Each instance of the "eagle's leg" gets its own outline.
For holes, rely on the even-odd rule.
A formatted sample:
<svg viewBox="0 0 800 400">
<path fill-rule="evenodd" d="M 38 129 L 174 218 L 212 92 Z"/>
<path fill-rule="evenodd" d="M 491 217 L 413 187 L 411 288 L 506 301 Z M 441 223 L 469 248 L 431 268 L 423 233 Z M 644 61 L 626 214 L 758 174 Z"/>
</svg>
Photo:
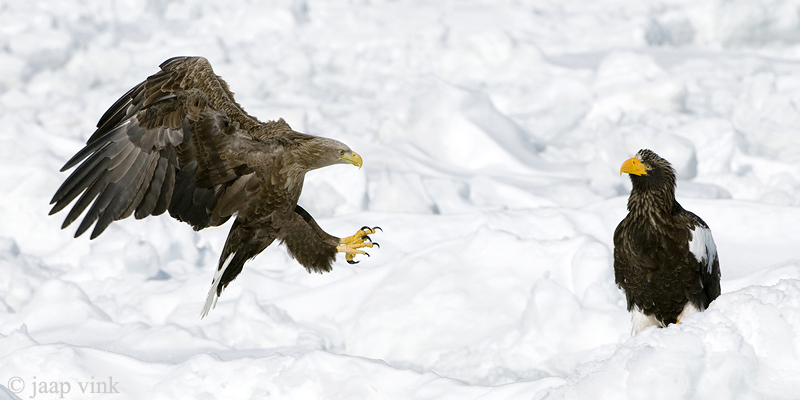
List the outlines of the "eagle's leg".
<svg viewBox="0 0 800 400">
<path fill-rule="evenodd" d="M 358 254 L 363 254 L 369 256 L 369 254 L 359 249 L 364 248 L 381 247 L 378 243 L 372 241 L 368 235 L 376 233 L 377 230 L 383 230 L 379 227 L 374 227 L 372 228 L 364 226 L 352 236 L 341 238 L 337 247 L 337 252 L 344 252 L 348 263 L 355 264 L 359 262 L 352 259 Z"/>
<path fill-rule="evenodd" d="M 368 235 L 376 233 L 378 230 L 382 231 L 381 227 L 374 227 L 372 228 L 365 226 L 353 235 L 345 238 L 341 238 L 328 234 L 320 227 L 309 213 L 297 204 L 294 211 L 301 216 L 310 227 L 327 243 L 332 246 L 336 246 L 336 252 L 341 252 L 345 253 L 347 262 L 351 264 L 355 264 L 359 262 L 352 259 L 358 254 L 364 254 L 368 256 L 370 255 L 361 249 L 362 248 L 380 247 L 379 243 L 374 243 Z"/>
</svg>

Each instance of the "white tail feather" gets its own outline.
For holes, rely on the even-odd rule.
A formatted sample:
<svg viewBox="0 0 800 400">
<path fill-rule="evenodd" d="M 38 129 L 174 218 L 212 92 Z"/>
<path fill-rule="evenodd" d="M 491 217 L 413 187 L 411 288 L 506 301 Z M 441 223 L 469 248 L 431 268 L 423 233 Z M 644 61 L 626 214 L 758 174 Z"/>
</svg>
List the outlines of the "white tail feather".
<svg viewBox="0 0 800 400">
<path fill-rule="evenodd" d="M 217 290 L 222 276 L 225 271 L 231 262 L 236 253 L 231 253 L 226 259 L 222 266 L 216 272 L 209 290 L 205 304 L 203 309 L 200 315 L 201 319 L 208 315 L 211 309 L 215 308 L 219 297 L 217 294 Z"/>
</svg>

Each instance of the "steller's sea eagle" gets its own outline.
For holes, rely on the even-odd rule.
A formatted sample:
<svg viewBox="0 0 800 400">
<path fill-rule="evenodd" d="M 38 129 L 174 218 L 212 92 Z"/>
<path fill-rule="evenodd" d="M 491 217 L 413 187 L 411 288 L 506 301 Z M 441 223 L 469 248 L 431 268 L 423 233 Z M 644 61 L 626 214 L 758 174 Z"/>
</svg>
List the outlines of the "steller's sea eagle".
<svg viewBox="0 0 800 400">
<path fill-rule="evenodd" d="M 60 171 L 65 171 L 80 163 L 53 196 L 51 215 L 61 210 L 81 195 L 65 219 L 62 229 L 71 224 L 91 205 L 75 234 L 79 236 L 94 223 L 91 240 L 101 234 L 111 222 L 133 215 L 138 219 L 168 211 L 171 216 L 192 225 L 195 230 L 221 225 L 235 214 L 235 220 L 225 243 L 201 317 L 207 315 L 224 289 L 242 270 L 244 263 L 261 252 L 277 239 L 285 244 L 291 256 L 310 272 L 329 272 L 337 252 L 344 252 L 350 264 L 356 254 L 366 254 L 361 248 L 377 246 L 368 236 L 380 228 L 363 227 L 352 236 L 344 238 L 335 237 L 322 230 L 309 213 L 297 204 L 307 171 L 336 164 L 363 165 L 361 156 L 339 141 L 295 132 L 284 120 L 262 122 L 247 113 L 235 100 L 226 82 L 214 73 L 209 62 L 204 57 L 174 57 L 160 64 L 161 70 L 130 90 L 114 103 L 102 117 L 85 147 L 72 157 Z"/>
<path fill-rule="evenodd" d="M 706 223 L 695 214 L 684 209 L 675 199 L 676 175 L 670 163 L 650 150 L 643 149 L 622 164 L 620 173 L 628 173 L 632 182 L 632 189 L 627 205 L 629 213 L 616 228 L 614 235 L 614 259 L 615 281 L 625 294 L 628 311 L 632 311 L 632 336 L 652 325 L 663 327 L 676 322 L 693 313 L 705 310 L 713 300 L 720 295 L 720 270 L 716 247 L 710 230 Z"/>
</svg>

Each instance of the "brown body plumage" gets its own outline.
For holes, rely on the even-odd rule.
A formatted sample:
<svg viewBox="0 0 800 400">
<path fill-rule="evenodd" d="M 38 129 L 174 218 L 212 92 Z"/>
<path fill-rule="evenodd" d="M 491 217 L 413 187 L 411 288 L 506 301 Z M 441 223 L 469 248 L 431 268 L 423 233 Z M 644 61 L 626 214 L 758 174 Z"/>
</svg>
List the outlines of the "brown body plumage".
<svg viewBox="0 0 800 400">
<path fill-rule="evenodd" d="M 633 334 L 649 326 L 654 325 L 662 327 L 676 322 L 692 312 L 704 310 L 720 293 L 720 272 L 716 249 L 710 230 L 704 221 L 694 214 L 684 209 L 675 199 L 675 173 L 670 164 L 650 150 L 640 150 L 636 156 L 623 164 L 621 172 L 630 173 L 632 189 L 628 202 L 629 213 L 617 227 L 614 234 L 614 264 L 616 283 L 625 293 L 628 310 L 633 312 Z"/>
<path fill-rule="evenodd" d="M 138 219 L 168 211 L 172 217 L 190 224 L 197 230 L 223 224 L 232 216 L 237 215 L 221 255 L 209 300 L 216 299 L 227 285 L 241 272 L 244 262 L 260 253 L 276 239 L 285 243 L 291 255 L 310 272 L 328 272 L 338 250 L 346 252 L 349 263 L 355 254 L 365 254 L 359 247 L 371 247 L 367 234 L 375 231 L 365 228 L 346 241 L 323 231 L 309 214 L 298 205 L 305 174 L 311 170 L 339 163 L 361 166 L 361 157 L 342 143 L 335 140 L 294 132 L 284 120 L 262 122 L 246 113 L 235 100 L 226 83 L 214 73 L 208 61 L 201 57 L 176 57 L 163 62 L 159 71 L 123 95 L 102 117 L 85 147 L 66 163 L 62 172 L 81 163 L 54 195 L 52 214 L 61 210 L 81 195 L 66 217 L 62 229 L 71 224 L 91 204 L 75 235 L 80 235 L 96 222 L 90 238 L 98 237 L 113 221 L 133 215 Z"/>
</svg>

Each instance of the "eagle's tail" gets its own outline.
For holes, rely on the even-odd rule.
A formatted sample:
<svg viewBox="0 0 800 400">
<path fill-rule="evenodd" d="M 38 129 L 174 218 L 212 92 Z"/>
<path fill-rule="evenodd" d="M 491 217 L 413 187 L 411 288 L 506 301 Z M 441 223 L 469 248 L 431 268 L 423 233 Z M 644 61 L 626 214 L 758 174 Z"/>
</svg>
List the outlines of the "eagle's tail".
<svg viewBox="0 0 800 400">
<path fill-rule="evenodd" d="M 212 281 L 202 313 L 201 318 L 205 317 L 211 309 L 213 309 L 224 288 L 240 274 L 245 262 L 259 254 L 275 240 L 274 234 L 267 223 L 262 223 L 257 227 L 251 227 L 241 223 L 239 219 L 235 220 L 227 239 L 221 255 L 218 268 Z"/>
<path fill-rule="evenodd" d="M 208 315 L 209 311 L 215 307 L 221 292 L 220 282 L 224 273 L 230 265 L 232 260 L 235 258 L 236 253 L 232 253 L 227 258 L 220 268 L 216 272 L 209 290 L 204 307 L 200 315 L 201 319 Z"/>
</svg>

